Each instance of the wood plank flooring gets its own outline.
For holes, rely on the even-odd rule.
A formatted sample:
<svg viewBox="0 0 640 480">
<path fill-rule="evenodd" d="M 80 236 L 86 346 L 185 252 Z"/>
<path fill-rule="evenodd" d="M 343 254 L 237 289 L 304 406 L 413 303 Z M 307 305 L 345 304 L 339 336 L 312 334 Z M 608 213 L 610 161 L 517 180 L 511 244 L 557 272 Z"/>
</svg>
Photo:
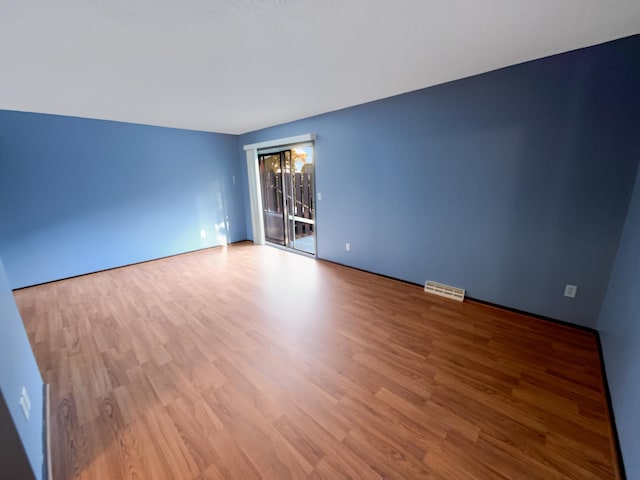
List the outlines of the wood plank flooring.
<svg viewBox="0 0 640 480">
<path fill-rule="evenodd" d="M 415 286 L 269 248 L 243 243 L 136 265 L 17 291 L 15 296 L 45 381 L 51 384 L 53 469 L 55 480 L 74 479 L 365 478 L 504 479 L 618 479 L 596 342 L 593 334 L 478 304 L 434 299 Z"/>
</svg>

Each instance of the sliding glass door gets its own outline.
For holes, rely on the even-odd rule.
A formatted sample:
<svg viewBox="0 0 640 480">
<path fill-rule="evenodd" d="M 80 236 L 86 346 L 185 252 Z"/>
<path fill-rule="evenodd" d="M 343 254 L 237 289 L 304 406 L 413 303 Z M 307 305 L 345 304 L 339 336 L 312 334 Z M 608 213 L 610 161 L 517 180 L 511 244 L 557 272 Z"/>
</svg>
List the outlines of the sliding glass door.
<svg viewBox="0 0 640 480">
<path fill-rule="evenodd" d="M 265 233 L 265 239 L 268 243 L 314 255 L 316 251 L 315 232 L 315 198 L 313 148 L 310 144 L 284 149 L 272 149 L 258 154 Z"/>
</svg>

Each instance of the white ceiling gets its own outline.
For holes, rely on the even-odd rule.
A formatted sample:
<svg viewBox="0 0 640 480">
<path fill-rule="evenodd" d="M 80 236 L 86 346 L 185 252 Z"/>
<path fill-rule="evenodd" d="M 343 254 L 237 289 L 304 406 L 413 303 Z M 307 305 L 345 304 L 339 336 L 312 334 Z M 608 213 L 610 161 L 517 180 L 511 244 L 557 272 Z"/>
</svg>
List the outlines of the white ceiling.
<svg viewBox="0 0 640 480">
<path fill-rule="evenodd" d="M 0 0 L 0 109 L 42 112 L 237 134 L 402 93 L 526 61 L 635 34 L 640 32 L 640 0 L 179 0 Z"/>
</svg>

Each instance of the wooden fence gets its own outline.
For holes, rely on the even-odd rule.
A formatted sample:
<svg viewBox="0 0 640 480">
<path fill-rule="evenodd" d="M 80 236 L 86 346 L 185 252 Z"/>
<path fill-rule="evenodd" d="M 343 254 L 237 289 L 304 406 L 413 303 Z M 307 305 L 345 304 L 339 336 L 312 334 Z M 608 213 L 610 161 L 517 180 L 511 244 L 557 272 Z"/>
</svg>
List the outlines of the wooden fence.
<svg viewBox="0 0 640 480">
<path fill-rule="evenodd" d="M 309 220 L 314 220 L 314 198 L 313 177 L 312 173 L 292 173 L 293 186 L 293 190 L 290 197 L 289 214 Z M 275 218 L 280 218 L 284 212 L 283 197 L 283 180 L 287 182 L 286 174 L 273 172 L 272 170 L 265 170 L 262 175 L 263 189 L 263 210 L 270 212 L 281 214 Z M 313 234 L 314 230 L 314 224 L 301 221 L 295 221 L 296 238 Z M 273 219 L 273 214 L 267 217 Z M 266 225 L 267 230 L 270 230 L 269 225 Z"/>
</svg>

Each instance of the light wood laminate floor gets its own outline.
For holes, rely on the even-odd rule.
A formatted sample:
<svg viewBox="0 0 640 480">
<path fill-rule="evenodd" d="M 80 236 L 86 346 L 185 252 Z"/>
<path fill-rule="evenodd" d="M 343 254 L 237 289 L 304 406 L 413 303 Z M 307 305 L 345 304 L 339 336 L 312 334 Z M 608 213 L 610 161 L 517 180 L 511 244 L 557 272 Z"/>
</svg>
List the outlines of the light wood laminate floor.
<svg viewBox="0 0 640 480">
<path fill-rule="evenodd" d="M 52 437 L 54 479 L 141 479 L 286 478 L 585 479 L 610 479 L 618 476 L 595 336 L 590 333 L 471 302 L 462 304 L 426 295 L 419 287 L 270 248 L 245 243 L 168 258 L 21 290 L 14 293 L 45 382 L 51 383 Z"/>
</svg>

